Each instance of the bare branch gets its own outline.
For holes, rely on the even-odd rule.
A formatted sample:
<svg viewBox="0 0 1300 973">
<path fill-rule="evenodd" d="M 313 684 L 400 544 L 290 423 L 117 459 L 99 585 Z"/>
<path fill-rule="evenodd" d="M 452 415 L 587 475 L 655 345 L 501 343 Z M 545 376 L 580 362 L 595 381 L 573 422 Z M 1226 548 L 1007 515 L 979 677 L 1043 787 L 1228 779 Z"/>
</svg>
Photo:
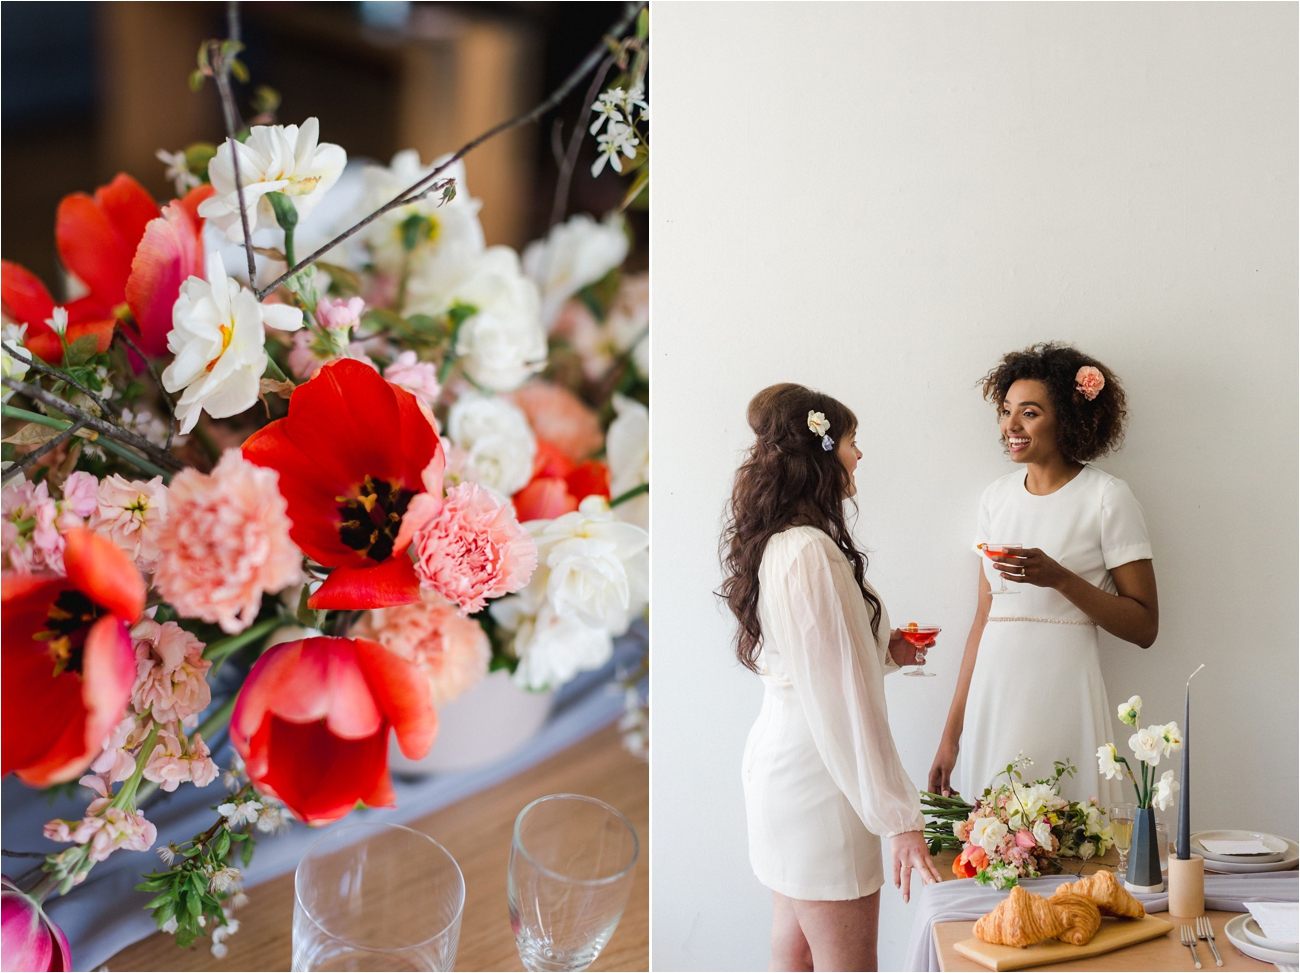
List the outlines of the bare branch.
<svg viewBox="0 0 1300 973">
<path fill-rule="evenodd" d="M 601 65 L 593 79 L 577 117 L 577 124 L 572 135 L 559 172 L 550 223 L 552 227 L 561 222 L 567 209 L 571 181 L 581 144 L 587 132 L 590 108 L 614 62 L 614 58 L 610 55 Z"/>
<path fill-rule="evenodd" d="M 537 120 L 562 102 L 583 78 L 593 70 L 608 53 L 610 48 L 607 38 L 617 39 L 632 26 L 640 12 L 646 5 L 645 0 L 627 3 L 623 15 L 558 88 L 542 102 L 527 112 L 497 125 L 467 143 L 445 161 L 392 200 L 303 259 L 265 287 L 254 292 L 260 301 L 293 275 L 308 266 L 386 212 L 417 200 L 429 192 L 432 184 L 441 173 L 482 143 L 506 131 Z"/>
<path fill-rule="evenodd" d="M 167 440 L 164 449 L 170 451 L 175 430 L 176 419 L 174 406 L 165 388 L 153 362 L 148 358 L 144 354 L 123 328 L 119 328 L 116 333 L 123 341 L 145 364 L 158 389 L 159 396 L 165 404 L 168 410 L 170 420 Z"/>
<path fill-rule="evenodd" d="M 110 403 L 102 399 L 89 389 L 71 377 L 60 370 L 49 366 L 32 354 L 25 348 L 10 349 L 21 360 L 26 362 L 30 368 L 37 372 L 48 375 L 71 386 L 84 394 L 105 413 L 120 419 L 120 412 Z"/>
<path fill-rule="evenodd" d="M 21 459 L 4 471 L 2 480 L 6 481 L 30 468 L 40 459 L 72 437 L 75 433 L 84 427 L 84 422 L 79 420 L 37 449 L 24 455 Z"/>
<path fill-rule="evenodd" d="M 250 288 L 256 289 L 256 268 L 237 150 L 238 144 L 237 136 L 239 125 L 239 117 L 229 79 L 229 62 L 221 51 L 221 45 L 214 42 L 210 46 L 210 56 L 213 63 L 214 77 L 220 96 L 225 127 L 230 151 L 248 268 Z M 233 32 L 237 33 L 239 28 L 237 4 L 231 3 L 228 16 Z"/>
</svg>

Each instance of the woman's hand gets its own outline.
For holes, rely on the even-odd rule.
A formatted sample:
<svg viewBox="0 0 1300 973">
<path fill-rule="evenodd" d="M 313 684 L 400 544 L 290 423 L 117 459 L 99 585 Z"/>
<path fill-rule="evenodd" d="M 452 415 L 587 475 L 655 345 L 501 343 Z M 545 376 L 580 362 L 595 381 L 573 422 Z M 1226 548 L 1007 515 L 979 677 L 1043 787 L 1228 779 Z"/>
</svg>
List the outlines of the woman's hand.
<svg viewBox="0 0 1300 973">
<path fill-rule="evenodd" d="M 1058 588 L 1075 575 L 1038 548 L 1024 548 L 1013 553 L 990 558 L 998 569 L 1001 577 L 1009 581 L 1049 588 Z"/>
<path fill-rule="evenodd" d="M 941 741 L 929 774 L 928 787 L 930 793 L 939 794 L 946 797 L 952 794 L 951 776 L 957 760 L 959 748 L 956 740 L 950 740 L 945 736 Z"/>
<path fill-rule="evenodd" d="M 904 902 L 910 901 L 911 878 L 914 871 L 918 873 L 926 885 L 941 881 L 921 831 L 911 831 L 897 834 L 890 838 L 890 847 L 893 864 L 894 881 L 895 887 L 901 889 Z"/>
<path fill-rule="evenodd" d="M 925 646 L 919 647 L 910 642 L 901 634 L 900 630 L 891 630 L 888 650 L 891 657 L 898 666 L 924 665 L 927 650 L 935 645 L 935 640 L 931 639 Z"/>
</svg>

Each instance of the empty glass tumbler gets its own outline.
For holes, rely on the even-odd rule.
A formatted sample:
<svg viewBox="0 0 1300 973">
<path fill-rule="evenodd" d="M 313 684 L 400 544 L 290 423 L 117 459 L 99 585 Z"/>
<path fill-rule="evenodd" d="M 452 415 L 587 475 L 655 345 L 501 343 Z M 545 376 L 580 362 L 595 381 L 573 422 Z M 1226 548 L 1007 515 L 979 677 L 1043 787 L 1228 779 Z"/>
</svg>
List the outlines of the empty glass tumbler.
<svg viewBox="0 0 1300 973">
<path fill-rule="evenodd" d="M 508 867 L 508 906 L 518 952 L 526 971 L 584 971 L 596 960 L 617 926 L 627 902 L 639 851 L 639 841 L 634 828 L 618 810 L 594 798 L 569 793 L 540 798 L 523 809 L 516 820 Z"/>
<path fill-rule="evenodd" d="M 359 823 L 331 830 L 311 846 L 296 869 L 292 967 L 294 971 L 373 970 L 402 971 L 450 971 L 454 967 L 465 897 L 464 879 L 457 863 L 443 847 L 428 836 L 408 828 L 382 823 Z"/>
</svg>

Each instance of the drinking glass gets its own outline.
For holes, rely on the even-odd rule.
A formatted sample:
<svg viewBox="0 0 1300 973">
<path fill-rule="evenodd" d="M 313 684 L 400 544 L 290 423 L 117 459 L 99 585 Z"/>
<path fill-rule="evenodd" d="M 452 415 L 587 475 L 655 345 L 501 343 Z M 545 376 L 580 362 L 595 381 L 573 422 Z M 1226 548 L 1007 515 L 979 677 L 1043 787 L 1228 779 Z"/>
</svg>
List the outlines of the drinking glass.
<svg viewBox="0 0 1300 973">
<path fill-rule="evenodd" d="M 1011 555 L 1024 548 L 1021 543 L 1000 542 L 1002 543 L 989 542 L 989 543 L 979 545 L 984 554 L 991 560 L 997 557 Z M 999 574 L 1000 588 L 990 590 L 994 595 L 1019 594 L 1018 590 L 1006 587 L 1006 579 Z M 998 570 L 996 564 L 994 570 Z"/>
<path fill-rule="evenodd" d="M 1158 854 L 1160 867 L 1162 873 L 1167 875 L 1168 869 L 1169 845 L 1170 847 L 1168 827 L 1165 822 L 1157 821 L 1156 825 Z"/>
<path fill-rule="evenodd" d="M 295 873 L 292 967 L 295 971 L 360 970 L 415 971 L 451 971 L 454 965 L 465 897 L 464 877 L 454 858 L 435 840 L 410 828 L 370 821 L 330 830 L 307 850 Z"/>
<path fill-rule="evenodd" d="M 1127 869 L 1127 858 L 1131 844 L 1136 806 L 1131 803 L 1116 803 L 1109 809 L 1109 817 L 1116 847 L 1119 852 L 1120 859 L 1117 872 L 1121 876 L 1125 874 Z"/>
<path fill-rule="evenodd" d="M 906 627 L 899 629 L 899 633 L 910 643 L 918 649 L 923 648 L 932 642 L 935 636 L 941 632 L 941 628 L 937 626 L 919 626 L 914 623 L 909 623 Z M 904 673 L 905 676 L 926 677 L 932 677 L 936 674 L 925 670 L 924 657 L 915 668 Z"/>
<path fill-rule="evenodd" d="M 639 840 L 633 827 L 618 810 L 594 798 L 572 794 L 558 794 L 541 798 L 524 807 L 516 820 L 508 865 L 508 906 L 518 953 L 526 971 L 582 971 L 592 965 L 616 929 L 627 901 L 639 852 Z"/>
</svg>

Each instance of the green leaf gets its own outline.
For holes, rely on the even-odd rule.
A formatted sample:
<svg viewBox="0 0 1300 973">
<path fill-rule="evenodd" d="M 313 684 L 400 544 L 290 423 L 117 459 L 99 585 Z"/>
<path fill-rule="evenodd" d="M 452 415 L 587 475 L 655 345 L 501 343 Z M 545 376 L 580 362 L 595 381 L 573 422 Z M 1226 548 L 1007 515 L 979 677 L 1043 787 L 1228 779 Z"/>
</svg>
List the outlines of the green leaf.
<svg viewBox="0 0 1300 973">
<path fill-rule="evenodd" d="M 636 35 L 638 39 L 644 40 L 648 38 L 649 28 L 649 12 L 648 7 L 644 7 L 640 12 L 637 18 L 636 25 Z"/>
<path fill-rule="evenodd" d="M 246 868 L 251 861 L 255 851 L 256 845 L 256 841 L 247 841 L 241 847 L 239 856 L 241 864 Z"/>
<path fill-rule="evenodd" d="M 203 85 L 205 76 L 203 71 L 200 69 L 192 72 L 189 76 L 188 82 L 190 89 L 193 93 L 199 92 Z"/>
<path fill-rule="evenodd" d="M 70 343 L 65 354 L 65 365 L 72 366 L 83 364 L 97 353 L 98 338 L 94 335 L 87 334 Z"/>
<path fill-rule="evenodd" d="M 222 829 L 216 841 L 214 851 L 217 858 L 223 859 L 229 850 L 231 834 L 228 830 Z"/>
<path fill-rule="evenodd" d="M 227 58 L 233 57 L 241 52 L 245 49 L 245 45 L 241 41 L 229 38 L 222 41 L 220 46 L 220 50 L 222 57 Z"/>
<path fill-rule="evenodd" d="M 267 114 L 274 113 L 280 106 L 282 99 L 280 93 L 275 89 L 263 83 L 255 88 L 250 98 L 250 102 L 255 112 L 261 114 Z"/>
<path fill-rule="evenodd" d="M 458 328 L 464 321 L 478 313 L 478 309 L 476 306 L 456 301 L 448 311 L 447 315 L 454 329 Z"/>
<path fill-rule="evenodd" d="M 182 897 L 185 908 L 189 915 L 196 918 L 201 914 L 201 896 L 185 892 Z"/>
<path fill-rule="evenodd" d="M 423 314 L 413 314 L 405 320 L 413 331 L 423 334 L 437 334 L 440 330 L 437 323 L 433 317 Z"/>
<path fill-rule="evenodd" d="M 229 62 L 231 73 L 236 79 L 242 83 L 247 83 L 250 79 L 249 71 L 242 61 L 236 58 L 232 58 Z"/>
<path fill-rule="evenodd" d="M 291 231 L 296 227 L 298 220 L 298 213 L 293 203 L 288 196 L 280 192 L 265 193 L 264 198 L 270 202 L 278 224 L 282 230 Z"/>
<path fill-rule="evenodd" d="M 429 240 L 433 229 L 433 225 L 428 217 L 414 213 L 401 223 L 403 248 L 410 253 L 420 244 Z"/>
<path fill-rule="evenodd" d="M 142 908 L 149 910 L 153 910 L 158 908 L 165 903 L 170 903 L 174 901 L 174 897 L 170 890 L 157 896 Z"/>
<path fill-rule="evenodd" d="M 635 179 L 626 194 L 619 208 L 624 211 L 630 206 L 648 201 L 648 188 L 650 175 L 648 165 L 639 170 Z"/>
<path fill-rule="evenodd" d="M 175 915 L 176 903 L 173 898 L 169 898 L 154 910 L 152 915 L 158 926 L 160 927 Z"/>
</svg>

